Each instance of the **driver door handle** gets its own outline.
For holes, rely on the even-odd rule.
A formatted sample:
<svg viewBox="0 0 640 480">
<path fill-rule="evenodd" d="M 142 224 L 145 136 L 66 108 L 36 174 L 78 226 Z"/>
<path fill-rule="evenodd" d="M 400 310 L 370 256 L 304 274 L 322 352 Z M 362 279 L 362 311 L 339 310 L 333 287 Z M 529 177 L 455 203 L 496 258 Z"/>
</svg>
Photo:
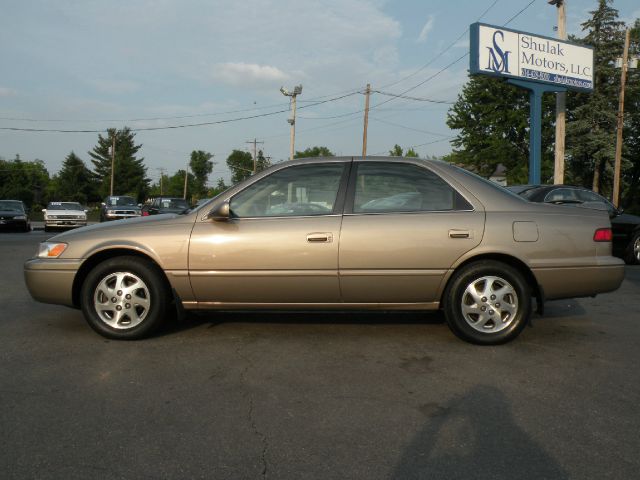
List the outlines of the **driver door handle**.
<svg viewBox="0 0 640 480">
<path fill-rule="evenodd" d="M 309 233 L 306 237 L 308 243 L 330 243 L 333 241 L 333 237 L 332 233 L 326 232 L 317 232 L 313 233 Z"/>
<path fill-rule="evenodd" d="M 450 239 L 451 238 L 470 238 L 470 234 L 469 230 L 462 230 L 452 229 L 448 231 Z"/>
</svg>

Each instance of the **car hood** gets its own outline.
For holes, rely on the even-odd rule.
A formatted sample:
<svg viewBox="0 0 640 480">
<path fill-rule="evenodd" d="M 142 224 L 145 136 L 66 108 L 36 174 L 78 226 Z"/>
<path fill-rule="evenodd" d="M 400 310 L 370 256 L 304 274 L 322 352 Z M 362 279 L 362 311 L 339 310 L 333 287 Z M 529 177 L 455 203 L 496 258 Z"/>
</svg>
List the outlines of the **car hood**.
<svg viewBox="0 0 640 480">
<path fill-rule="evenodd" d="M 107 210 L 140 210 L 141 207 L 140 207 L 136 205 L 107 205 L 103 207 L 103 208 Z"/>
<path fill-rule="evenodd" d="M 162 209 L 160 213 L 159 211 L 159 214 L 179 214 L 185 211 L 186 210 L 188 210 L 188 206 L 187 208 L 170 208 Z"/>
<path fill-rule="evenodd" d="M 115 222 L 108 222 L 95 224 L 61 233 L 51 238 L 57 241 L 70 241 L 77 237 L 81 237 L 87 234 L 93 234 L 102 232 L 111 234 L 114 231 L 120 230 L 125 238 L 128 232 L 142 228 L 146 228 L 161 227 L 170 223 L 193 223 L 196 217 L 182 215 L 168 214 L 154 216 L 138 217 L 127 219 L 119 220 Z"/>
<path fill-rule="evenodd" d="M 12 210 L 0 210 L 0 215 L 3 216 L 12 216 L 25 215 L 27 214 L 23 212 L 19 212 Z"/>
<path fill-rule="evenodd" d="M 50 211 L 45 209 L 44 214 L 47 215 L 86 215 L 86 213 L 82 210 L 52 210 Z"/>
</svg>

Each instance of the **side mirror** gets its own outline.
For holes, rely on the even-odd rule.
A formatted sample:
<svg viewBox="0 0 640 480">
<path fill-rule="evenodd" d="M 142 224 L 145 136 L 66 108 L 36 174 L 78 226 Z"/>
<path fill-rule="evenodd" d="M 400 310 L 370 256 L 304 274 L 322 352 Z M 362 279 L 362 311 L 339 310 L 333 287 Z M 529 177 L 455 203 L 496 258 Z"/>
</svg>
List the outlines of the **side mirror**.
<svg viewBox="0 0 640 480">
<path fill-rule="evenodd" d="M 89 210 L 85 208 L 84 211 L 86 213 L 90 212 L 89 211 Z"/>
<path fill-rule="evenodd" d="M 207 218 L 211 219 L 215 221 L 227 221 L 230 217 L 230 205 L 228 201 L 223 202 L 225 203 L 220 204 L 215 208 L 208 213 Z"/>
<path fill-rule="evenodd" d="M 105 202 L 101 202 L 101 206 L 104 206 L 102 207 L 106 206 Z"/>
<path fill-rule="evenodd" d="M 138 203 L 138 208 L 142 208 L 142 203 Z"/>
<path fill-rule="evenodd" d="M 44 213 L 46 212 L 46 209 L 43 209 L 41 210 L 43 214 Z"/>
</svg>

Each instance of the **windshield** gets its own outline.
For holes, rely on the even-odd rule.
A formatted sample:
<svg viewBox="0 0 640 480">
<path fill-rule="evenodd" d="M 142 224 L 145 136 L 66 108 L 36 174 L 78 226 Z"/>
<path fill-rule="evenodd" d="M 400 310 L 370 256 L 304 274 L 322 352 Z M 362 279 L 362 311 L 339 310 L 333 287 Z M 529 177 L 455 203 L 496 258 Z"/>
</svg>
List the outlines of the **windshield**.
<svg viewBox="0 0 640 480">
<path fill-rule="evenodd" d="M 109 197 L 105 203 L 109 206 L 136 206 L 134 198 L 126 196 L 122 196 L 120 197 Z"/>
<path fill-rule="evenodd" d="M 179 209 L 183 210 L 189 208 L 187 201 L 183 199 L 160 199 L 160 209 Z"/>
<path fill-rule="evenodd" d="M 75 202 L 50 202 L 47 206 L 47 210 L 83 210 L 83 207 L 79 203 Z"/>
<path fill-rule="evenodd" d="M 13 201 L 1 200 L 0 203 L 0 210 L 7 211 L 25 212 L 24 211 L 24 210 L 22 202 L 18 201 Z"/>
</svg>

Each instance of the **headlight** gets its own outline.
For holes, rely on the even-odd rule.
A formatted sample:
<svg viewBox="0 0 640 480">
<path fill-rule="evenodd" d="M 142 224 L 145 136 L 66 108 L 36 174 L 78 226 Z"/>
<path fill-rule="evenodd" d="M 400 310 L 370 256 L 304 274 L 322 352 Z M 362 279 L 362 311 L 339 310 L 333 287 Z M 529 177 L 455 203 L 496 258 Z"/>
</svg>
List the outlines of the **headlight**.
<svg viewBox="0 0 640 480">
<path fill-rule="evenodd" d="M 38 258 L 56 258 L 60 256 L 64 252 L 68 245 L 69 244 L 64 243 L 52 242 L 43 242 L 39 244 Z"/>
<path fill-rule="evenodd" d="M 58 218 L 54 215 L 45 215 L 45 220 L 54 219 Z"/>
<path fill-rule="evenodd" d="M 26 220 L 26 216 L 24 215 L 18 215 L 13 218 L 16 220 Z"/>
</svg>

